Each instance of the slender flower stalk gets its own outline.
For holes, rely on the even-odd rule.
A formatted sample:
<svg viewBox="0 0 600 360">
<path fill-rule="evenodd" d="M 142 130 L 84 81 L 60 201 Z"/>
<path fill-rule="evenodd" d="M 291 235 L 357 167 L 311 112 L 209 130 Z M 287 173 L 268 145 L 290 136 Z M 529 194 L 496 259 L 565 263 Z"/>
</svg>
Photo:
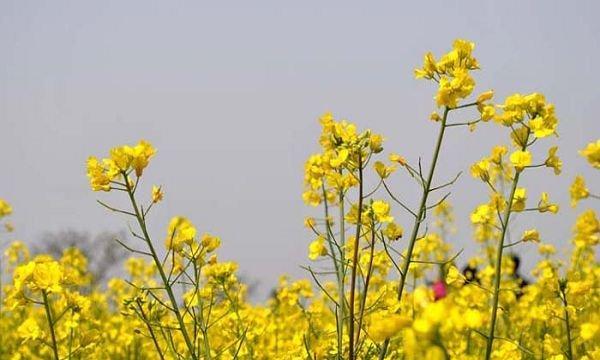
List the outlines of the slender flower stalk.
<svg viewBox="0 0 600 360">
<path fill-rule="evenodd" d="M 347 313 L 345 289 L 346 265 L 345 254 L 343 250 L 345 247 L 345 223 L 344 202 L 345 200 L 343 191 L 340 191 L 339 198 L 339 232 L 340 244 L 339 244 L 341 251 L 339 251 L 340 259 L 339 257 L 338 276 L 338 299 L 340 311 L 339 322 L 338 347 L 338 359 L 343 359 L 343 339 L 344 325 L 347 317 L 346 313 Z"/>
<path fill-rule="evenodd" d="M 156 350 L 161 360 L 165 360 L 163 353 L 163 352 L 159 344 L 154 331 L 150 322 L 144 310 L 142 305 L 138 298 L 137 303 L 140 314 L 140 316 L 143 320 L 146 325 Z"/>
<path fill-rule="evenodd" d="M 413 253 L 415 243 L 417 239 L 420 227 L 426 216 L 427 203 L 428 197 L 431 191 L 431 186 L 445 133 L 447 117 L 450 109 L 446 107 L 441 121 L 435 148 L 425 184 L 423 184 L 423 190 L 418 212 L 415 218 L 412 231 L 408 243 L 406 256 L 402 265 L 398 287 L 397 299 L 400 301 L 402 297 Z"/>
<path fill-rule="evenodd" d="M 208 329 L 208 322 L 205 318 L 204 313 L 204 302 L 201 298 L 200 289 L 200 277 L 202 266 L 196 264 L 196 262 L 192 263 L 194 270 L 194 276 L 195 296 L 197 300 L 198 304 L 197 308 L 198 312 L 198 319 L 194 319 L 194 324 L 196 328 L 199 328 L 203 338 L 203 345 L 204 351 L 203 351 L 205 359 L 209 360 L 212 358 L 211 354 L 211 350 L 209 337 L 207 327 Z M 197 333 L 197 329 L 195 329 L 195 333 Z"/>
<path fill-rule="evenodd" d="M 330 221 L 329 206 L 326 191 L 323 184 L 322 188 L 324 203 L 325 222 L 326 232 L 326 237 L 329 248 L 329 250 L 334 266 L 338 290 L 339 299 L 336 308 L 337 345 L 338 359 L 343 355 L 343 339 L 344 315 L 344 304 L 345 300 L 344 289 L 344 275 L 342 267 L 344 266 L 343 262 L 336 256 L 337 252 L 334 245 L 334 240 L 332 237 L 332 231 Z M 339 251 L 341 257 L 344 251 Z"/>
<path fill-rule="evenodd" d="M 360 343 L 360 337 L 362 326 L 364 320 L 365 310 L 369 286 L 373 269 L 373 261 L 375 249 L 376 231 L 374 222 L 372 222 L 370 231 L 371 233 L 371 238 L 369 246 L 370 250 L 369 255 L 369 262 L 363 288 L 360 307 L 359 306 L 358 329 L 356 339 L 357 348 Z"/>
<path fill-rule="evenodd" d="M 143 236 L 148 247 L 152 258 L 158 270 L 161 279 L 170 301 L 171 307 L 175 315 L 179 325 L 179 329 L 184 339 L 190 356 L 193 360 L 197 360 L 197 358 L 194 345 L 189 335 L 181 313 L 170 282 L 166 275 L 161 262 L 157 254 L 148 232 L 144 217 L 135 199 L 134 189 L 129 181 L 128 174 L 124 171 L 123 174 L 124 182 L 126 186 L 126 190 L 130 200 L 134 213 Z"/>
<path fill-rule="evenodd" d="M 426 181 L 423 185 L 423 189 L 418 212 L 416 214 L 410 238 L 409 239 L 405 257 L 400 270 L 397 294 L 398 301 L 401 301 L 413 255 L 414 248 L 418 235 L 421 223 L 425 220 L 428 197 L 431 191 L 431 187 L 437 163 L 441 149 L 445 132 L 447 119 L 450 109 L 446 107 L 441 119 L 435 147 Z M 386 339 L 379 354 L 379 359 L 384 359 L 386 355 L 390 340 Z"/>
<path fill-rule="evenodd" d="M 51 336 L 52 341 L 51 346 L 55 360 L 60 360 L 58 350 L 58 346 L 54 327 L 55 325 L 51 307 L 47 292 L 43 289 L 42 294 L 43 302 Z"/>
<path fill-rule="evenodd" d="M 356 227 L 355 241 L 353 251 L 350 287 L 349 310 L 350 319 L 349 320 L 349 332 L 348 336 L 349 340 L 349 359 L 351 360 L 355 359 L 355 346 L 354 339 L 355 305 L 356 280 L 357 274 L 359 242 L 362 224 L 363 190 L 363 163 L 361 151 L 359 149 L 357 166 L 359 187 L 358 198 L 358 215 Z"/>
<path fill-rule="evenodd" d="M 497 243 L 495 263 L 495 271 L 493 283 L 493 293 L 492 306 L 489 331 L 486 341 L 486 352 L 485 359 L 490 360 L 494 341 L 500 290 L 500 285 L 502 277 L 502 261 L 503 251 L 506 246 L 504 243 L 509 226 L 509 222 L 513 209 L 513 202 L 521 174 L 521 171 L 516 171 L 512 183 L 510 193 L 507 200 L 505 210 L 501 222 L 501 233 Z M 529 129 L 527 129 L 527 133 L 525 139 L 522 143 L 521 148 L 523 152 L 527 150 L 530 134 Z"/>
<path fill-rule="evenodd" d="M 563 304 L 564 312 L 564 319 L 565 327 L 567 338 L 567 358 L 570 360 L 574 359 L 573 354 L 573 350 L 571 329 L 567 298 L 566 293 L 566 287 L 567 283 L 565 279 L 565 281 L 559 281 L 559 287 L 560 297 Z"/>
</svg>

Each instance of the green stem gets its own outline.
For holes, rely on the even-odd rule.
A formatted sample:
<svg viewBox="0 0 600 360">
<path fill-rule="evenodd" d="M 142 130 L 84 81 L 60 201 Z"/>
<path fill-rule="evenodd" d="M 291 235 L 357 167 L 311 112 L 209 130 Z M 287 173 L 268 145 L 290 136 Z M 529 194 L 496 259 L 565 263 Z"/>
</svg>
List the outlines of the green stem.
<svg viewBox="0 0 600 360">
<path fill-rule="evenodd" d="M 356 234 L 354 245 L 352 262 L 351 283 L 349 305 L 349 360 L 355 360 L 354 345 L 354 321 L 356 280 L 357 270 L 358 254 L 362 217 L 363 195 L 363 180 L 362 157 L 362 150 L 359 150 L 357 168 L 358 166 L 359 184 L 358 213 L 357 217 Z"/>
<path fill-rule="evenodd" d="M 564 287 L 561 287 L 562 299 L 564 307 L 565 323 L 566 327 L 567 339 L 567 356 L 569 360 L 573 360 L 572 341 L 570 324 L 567 299 Z"/>
<path fill-rule="evenodd" d="M 335 270 L 338 289 L 342 287 L 342 275 L 340 267 L 343 265 L 338 263 L 338 261 L 333 243 L 332 232 L 329 217 L 329 205 L 327 199 L 327 193 L 324 185 L 322 185 L 322 190 L 324 202 L 326 237 Z M 343 317 L 342 300 L 341 297 L 338 301 L 338 305 L 336 308 L 336 317 L 337 343 L 338 359 L 341 359 L 343 346 Z"/>
<path fill-rule="evenodd" d="M 338 299 L 340 310 L 340 324 L 338 338 L 339 345 L 338 346 L 338 359 L 343 359 L 343 343 L 344 321 L 345 323 L 347 309 L 346 309 L 345 286 L 345 278 L 346 270 L 345 255 L 344 251 L 345 247 L 345 225 L 344 202 L 344 195 L 343 191 L 340 191 L 339 200 L 339 214 L 340 230 L 339 235 L 341 252 L 340 250 L 340 255 L 338 271 L 339 271 L 338 278 Z"/>
<path fill-rule="evenodd" d="M 42 290 L 42 293 L 45 310 L 50 330 L 52 343 L 52 348 L 55 360 L 59 360 L 58 349 L 55 332 L 54 328 L 54 324 L 51 310 L 47 294 L 45 290 Z"/>
<path fill-rule="evenodd" d="M 202 340 L 204 344 L 204 355 L 207 360 L 211 360 L 210 345 L 210 341 L 208 337 L 208 319 L 204 320 L 204 302 L 200 296 L 200 276 L 202 269 L 202 265 L 198 266 L 194 260 L 194 285 L 196 296 L 196 300 L 198 303 L 198 314 L 200 325 L 198 326 L 198 322 L 194 320 L 194 332 L 197 332 L 196 327 L 200 328 L 200 332 L 202 332 Z"/>
<path fill-rule="evenodd" d="M 201 332 L 202 332 L 204 347 L 204 354 L 206 359 L 210 360 L 211 358 L 210 342 L 208 336 L 208 319 L 205 324 L 204 313 L 204 305 L 201 299 L 200 288 L 200 278 L 202 266 L 198 266 L 194 260 L 193 266 L 194 268 L 195 293 L 196 299 L 198 303 L 198 309 L 200 325 L 199 326 Z M 195 326 L 197 326 L 197 322 L 195 322 Z"/>
<path fill-rule="evenodd" d="M 246 342 L 246 347 L 249 353 L 249 358 L 252 359 L 253 357 L 253 349 L 249 345 L 247 341 L 245 341 L 246 337 L 245 337 L 247 329 L 240 333 L 240 329 L 244 328 L 243 320 L 239 312 L 238 298 L 234 299 L 229 292 L 225 284 L 226 283 L 221 283 L 224 295 L 230 304 L 230 308 L 232 308 L 237 320 L 237 326 L 236 331 L 239 341 L 238 352 Z"/>
<path fill-rule="evenodd" d="M 402 296 L 408 274 L 409 267 L 412 259 L 412 255 L 420 227 L 421 224 L 424 220 L 427 205 L 427 201 L 431 186 L 441 147 L 446 126 L 446 121 L 449 110 L 447 107 L 444 112 L 440 127 L 431 165 L 429 170 L 428 177 L 424 186 L 418 213 L 415 219 L 407 250 L 407 254 L 404 260 L 401 270 L 397 299 L 400 301 Z"/>
<path fill-rule="evenodd" d="M 503 215 L 501 235 L 497 245 L 495 264 L 494 289 L 493 295 L 490 327 L 487 339 L 485 360 L 489 360 L 491 357 L 492 349 L 494 340 L 500 289 L 500 285 L 502 273 L 502 258 L 504 247 L 504 242 L 509 226 L 509 222 L 512 211 L 512 204 L 517 187 L 521 172 L 516 172 L 512 184 L 510 194 L 507 201 L 505 211 Z M 529 131 L 526 140 L 521 147 L 522 152 L 526 150 L 529 137 Z"/>
<path fill-rule="evenodd" d="M 141 214 L 136 201 L 126 173 L 123 173 L 127 191 L 131 202 L 134 209 L 137 220 L 156 266 L 169 298 L 180 328 L 182 334 L 190 355 L 193 360 L 197 360 L 197 356 L 196 356 L 193 343 L 192 343 L 186 328 L 171 286 L 166 275 L 152 243 L 146 227 L 145 221 Z"/>
<path fill-rule="evenodd" d="M 148 329 L 150 335 L 161 360 L 165 359 L 159 344 L 152 327 L 149 320 L 144 311 L 141 303 L 138 299 L 137 301 L 138 307 L 140 311 L 140 313 Z"/>
<path fill-rule="evenodd" d="M 495 326 L 497 318 L 497 314 L 499 299 L 502 265 L 502 258 L 504 247 L 504 241 L 510 216 L 512 212 L 512 203 L 517 186 L 520 173 L 517 173 L 512 185 L 508 203 L 506 205 L 506 209 L 504 215 L 503 215 L 501 236 L 497 244 L 495 265 L 494 288 L 492 306 L 491 320 L 489 333 L 487 338 L 486 353 L 486 360 L 489 360 L 491 356 L 492 348 L 495 335 Z"/>
<path fill-rule="evenodd" d="M 435 171 L 445 131 L 448 114 L 451 109 L 446 107 L 443 114 L 439 130 L 435 148 L 429 170 L 427 179 L 424 185 L 418 212 L 414 222 L 412 232 L 408 244 L 407 253 L 402 265 L 398 287 L 397 298 L 399 302 L 402 297 L 414 248 L 421 223 L 424 221 L 427 207 L 427 200 L 431 190 L 431 185 Z M 389 345 L 389 339 L 386 339 L 379 354 L 379 359 L 384 359 Z"/>
<path fill-rule="evenodd" d="M 359 343 L 362 326 L 366 304 L 368 290 L 373 269 L 373 261 L 375 246 L 375 226 L 374 221 L 371 225 L 371 234 L 370 255 L 369 262 L 362 295 L 359 310 L 358 327 L 357 331 L 356 340 L 357 348 L 359 345 Z"/>
</svg>

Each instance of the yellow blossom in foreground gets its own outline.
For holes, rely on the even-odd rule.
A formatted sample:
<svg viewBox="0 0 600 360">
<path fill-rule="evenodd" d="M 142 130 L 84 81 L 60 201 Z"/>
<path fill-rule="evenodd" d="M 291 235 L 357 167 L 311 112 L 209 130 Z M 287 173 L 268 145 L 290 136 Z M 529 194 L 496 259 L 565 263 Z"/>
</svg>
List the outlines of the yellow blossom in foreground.
<svg viewBox="0 0 600 360">
<path fill-rule="evenodd" d="M 510 161 L 517 171 L 522 171 L 524 167 L 531 165 L 532 159 L 531 153 L 528 151 L 521 151 L 520 150 L 513 152 L 510 156 Z"/>
<path fill-rule="evenodd" d="M 31 340 L 36 340 L 44 336 L 44 333 L 39 326 L 35 320 L 31 318 L 27 318 L 17 329 L 17 333 L 20 338 L 24 341 Z"/>
<path fill-rule="evenodd" d="M 92 156 L 87 159 L 87 175 L 89 179 L 92 190 L 97 191 L 110 191 L 112 182 L 119 179 L 133 170 L 138 178 L 143 175 L 143 171 L 148 165 L 150 159 L 155 155 L 156 151 L 149 142 L 142 140 L 134 146 L 126 145 L 114 148 L 110 150 L 109 157 L 101 160 Z"/>
<path fill-rule="evenodd" d="M 316 220 L 312 217 L 306 217 L 304 220 L 304 225 L 306 228 L 313 229 L 316 225 Z"/>
<path fill-rule="evenodd" d="M 403 228 L 399 225 L 393 222 L 391 222 L 386 225 L 384 232 L 384 234 L 390 241 L 394 241 L 397 240 L 403 236 Z"/>
<path fill-rule="evenodd" d="M 577 248 L 581 248 L 595 246 L 600 242 L 600 222 L 597 217 L 595 212 L 592 210 L 588 210 L 579 215 L 576 221 L 574 229 L 575 237 L 574 235 L 573 242 Z"/>
<path fill-rule="evenodd" d="M 231 262 L 218 262 L 214 261 L 209 261 L 209 264 L 203 268 L 203 272 L 206 277 L 212 282 L 221 283 L 234 283 L 236 280 L 235 272 L 237 271 L 238 267 L 237 263 Z"/>
<path fill-rule="evenodd" d="M 392 153 L 389 156 L 389 160 L 393 162 L 395 162 L 401 165 L 402 166 L 406 166 L 407 163 L 405 158 L 398 154 Z"/>
<path fill-rule="evenodd" d="M 481 160 L 472 165 L 470 168 L 471 175 L 475 178 L 479 178 L 485 182 L 489 181 L 490 177 L 490 172 L 489 174 L 490 167 L 490 163 L 488 159 L 485 158 Z"/>
<path fill-rule="evenodd" d="M 47 294 L 52 293 L 59 293 L 63 290 L 64 276 L 64 269 L 58 262 L 54 261 L 48 256 L 37 256 L 34 260 L 19 266 L 14 271 L 13 277 L 15 289 L 19 291 L 29 290 L 35 292 L 41 291 Z"/>
<path fill-rule="evenodd" d="M 310 190 L 306 190 L 302 195 L 304 202 L 314 207 L 318 206 L 322 201 L 322 196 L 318 193 L 316 191 Z"/>
<path fill-rule="evenodd" d="M 323 256 L 327 255 L 327 249 L 325 245 L 325 240 L 322 236 L 318 236 L 314 241 L 310 243 L 309 248 L 309 256 L 308 254 L 309 259 L 314 260 L 315 260 L 320 257 Z"/>
<path fill-rule="evenodd" d="M 429 119 L 435 122 L 438 122 L 442 120 L 441 116 L 436 112 L 432 112 L 430 115 Z"/>
<path fill-rule="evenodd" d="M 387 166 L 382 162 L 378 161 L 374 163 L 374 168 L 379 176 L 383 179 L 386 179 L 395 170 L 395 166 Z"/>
<path fill-rule="evenodd" d="M 210 253 L 217 249 L 220 245 L 221 243 L 220 238 L 207 233 L 206 233 L 202 235 L 201 239 L 201 243 L 205 250 Z"/>
<path fill-rule="evenodd" d="M 484 315 L 479 311 L 473 309 L 469 309 L 465 312 L 464 317 L 464 321 L 466 325 L 470 328 L 479 328 L 483 323 L 484 319 Z"/>
<path fill-rule="evenodd" d="M 559 209 L 559 205 L 558 204 L 550 203 L 548 193 L 544 192 L 541 194 L 541 198 L 538 204 L 538 210 L 543 213 L 544 212 L 550 212 L 554 214 L 558 213 Z"/>
<path fill-rule="evenodd" d="M 520 349 L 516 344 L 510 341 L 502 341 L 502 342 L 498 349 L 494 350 L 492 353 L 492 359 L 498 360 L 503 359 L 519 360 L 522 358 Z"/>
<path fill-rule="evenodd" d="M 480 112 L 481 120 L 486 122 L 494 118 L 494 117 L 496 113 L 496 109 L 494 106 L 490 105 L 485 105 L 480 107 Z"/>
<path fill-rule="evenodd" d="M 587 145 L 584 149 L 580 151 L 580 154 L 585 157 L 590 164 L 595 168 L 600 169 L 600 138 L 596 142 L 592 142 Z"/>
<path fill-rule="evenodd" d="M 580 336 L 585 340 L 589 340 L 594 338 L 598 332 L 600 325 L 592 323 L 585 323 L 581 325 L 580 332 Z"/>
<path fill-rule="evenodd" d="M 4 217 L 11 214 L 12 212 L 12 208 L 9 203 L 5 201 L 6 200 L 0 198 L 0 218 Z"/>
<path fill-rule="evenodd" d="M 590 194 L 588 189 L 586 186 L 585 180 L 581 175 L 577 175 L 574 180 L 569 189 L 571 200 L 571 206 L 574 207 L 577 205 L 580 200 L 588 198 Z"/>
<path fill-rule="evenodd" d="M 196 229 L 194 226 L 186 217 L 177 216 L 172 218 L 169 224 L 167 232 L 167 236 L 165 242 L 168 249 L 182 250 L 184 245 L 191 245 L 196 235 Z"/>
<path fill-rule="evenodd" d="M 471 94 L 475 86 L 475 82 L 466 69 L 457 68 L 453 73 L 453 78 L 446 77 L 442 77 L 439 83 L 439 88 L 436 97 L 436 102 L 439 107 L 443 106 L 453 108 L 458 106 L 458 101 L 465 98 Z"/>
<path fill-rule="evenodd" d="M 534 229 L 530 229 L 532 230 L 528 230 L 524 231 L 523 236 L 522 234 L 521 240 L 524 242 L 528 242 L 530 241 L 539 243 L 541 241 L 540 239 L 540 235 L 538 231 Z"/>
<path fill-rule="evenodd" d="M 436 63 L 434 56 L 430 51 L 424 55 L 423 64 L 423 69 L 414 69 L 414 74 L 416 78 L 423 78 L 432 79 L 438 71 Z"/>
<path fill-rule="evenodd" d="M 553 245 L 549 244 L 542 244 L 540 243 L 538 247 L 538 250 L 541 255 L 552 255 L 556 253 L 556 249 Z"/>
<path fill-rule="evenodd" d="M 32 281 L 35 288 L 45 291 L 49 293 L 54 293 L 62 291 L 63 269 L 57 261 L 45 261 L 44 262 L 36 263 L 32 276 L 33 277 Z"/>
<path fill-rule="evenodd" d="M 527 198 L 526 193 L 526 188 L 522 188 L 518 187 L 520 188 L 515 189 L 515 193 L 514 195 L 512 204 L 511 209 L 516 212 L 523 211 L 525 208 L 525 202 Z"/>
<path fill-rule="evenodd" d="M 371 206 L 374 216 L 375 214 L 375 219 L 379 222 L 389 222 L 393 221 L 394 218 L 389 214 L 390 210 L 390 206 L 387 202 L 379 200 L 378 201 L 374 201 Z"/>
<path fill-rule="evenodd" d="M 164 196 L 164 194 L 162 191 L 162 187 L 153 185 L 155 186 L 152 187 L 152 201 L 153 203 L 157 203 L 163 200 Z"/>
<path fill-rule="evenodd" d="M 95 157 L 89 157 L 87 161 L 87 175 L 89 179 L 91 187 L 93 191 L 109 191 L 110 189 L 111 176 L 108 175 L 108 169 L 106 165 L 102 163 Z"/>
<path fill-rule="evenodd" d="M 494 120 L 503 125 L 509 127 L 528 120 L 528 125 L 520 128 L 512 133 L 517 144 L 521 147 L 525 146 L 525 139 L 531 132 L 537 138 L 543 138 L 555 134 L 558 123 L 555 113 L 554 105 L 547 103 L 543 94 L 537 93 L 533 93 L 526 95 L 516 93 L 507 97 L 504 103 L 501 107 L 503 112 L 495 115 Z"/>
<path fill-rule="evenodd" d="M 461 286 L 463 285 L 465 281 L 465 277 L 459 271 L 456 267 L 452 265 L 448 269 L 446 276 L 446 282 L 448 285 L 457 286 Z"/>
<path fill-rule="evenodd" d="M 558 156 L 556 154 L 558 150 L 558 146 L 554 146 L 550 148 L 548 152 L 548 156 L 544 164 L 548 167 L 553 168 L 555 175 L 559 175 L 561 173 L 562 169 L 562 162 Z"/>
<path fill-rule="evenodd" d="M 402 329 L 410 325 L 411 321 L 408 317 L 396 314 L 376 313 L 370 317 L 370 323 L 368 327 L 368 333 L 371 339 L 375 342 L 381 342 L 387 339 L 399 336 Z"/>
<path fill-rule="evenodd" d="M 349 154 L 349 150 L 344 148 L 345 149 L 340 149 L 337 153 L 336 157 L 332 158 L 330 161 L 330 165 L 335 168 L 339 167 L 345 163 L 345 162 L 348 158 Z"/>
<path fill-rule="evenodd" d="M 493 90 L 488 90 L 488 91 L 481 93 L 477 98 L 477 103 L 482 103 L 486 101 L 490 100 L 493 98 L 494 92 Z"/>
<path fill-rule="evenodd" d="M 384 139 L 381 135 L 377 134 L 372 134 L 369 139 L 369 146 L 372 152 L 374 153 L 378 153 L 382 151 L 383 150 L 383 146 L 382 146 Z"/>
<path fill-rule="evenodd" d="M 491 222 L 495 213 L 494 208 L 487 204 L 482 204 L 477 207 L 470 215 L 470 219 L 473 224 L 486 224 Z"/>
<path fill-rule="evenodd" d="M 460 39 L 456 39 L 453 44 L 453 49 L 449 52 L 442 56 L 437 63 L 432 53 L 427 53 L 424 58 L 423 67 L 414 71 L 415 77 L 418 79 L 436 80 L 439 84 L 438 91 L 435 98 L 437 105 L 452 108 L 456 107 L 459 101 L 469 96 L 474 88 L 475 82 L 468 72 L 479 68 L 477 60 L 472 56 L 472 52 L 475 46 L 474 43 Z M 489 95 L 485 94 L 482 98 L 486 99 Z M 431 119 L 437 121 L 435 117 Z"/>
<path fill-rule="evenodd" d="M 133 147 L 130 151 L 132 159 L 131 162 L 131 166 L 135 171 L 137 177 L 141 176 L 144 170 L 147 166 L 151 157 L 153 157 L 156 151 L 148 141 L 141 140 L 137 145 Z"/>
</svg>

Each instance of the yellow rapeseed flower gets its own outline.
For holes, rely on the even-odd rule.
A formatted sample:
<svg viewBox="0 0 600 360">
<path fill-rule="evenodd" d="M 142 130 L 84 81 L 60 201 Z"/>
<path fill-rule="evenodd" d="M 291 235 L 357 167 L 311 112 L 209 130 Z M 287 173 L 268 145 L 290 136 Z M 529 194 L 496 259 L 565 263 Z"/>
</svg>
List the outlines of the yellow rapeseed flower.
<svg viewBox="0 0 600 360">
<path fill-rule="evenodd" d="M 163 200 L 164 196 L 164 194 L 162 190 L 162 187 L 154 185 L 153 184 L 152 191 L 152 201 L 153 203 L 157 203 Z"/>
<path fill-rule="evenodd" d="M 396 314 L 388 314 L 384 312 L 373 314 L 370 318 L 370 322 L 368 328 L 368 332 L 369 336 L 374 342 L 378 343 L 383 341 L 400 335 L 400 331 L 410 325 L 411 321 L 408 317 Z"/>
<path fill-rule="evenodd" d="M 457 286 L 461 286 L 465 283 L 465 278 L 463 274 L 453 265 L 448 268 L 448 269 L 445 280 L 448 285 Z"/>
<path fill-rule="evenodd" d="M 512 211 L 519 212 L 524 210 L 525 208 L 525 202 L 527 198 L 526 193 L 526 189 L 524 188 L 516 188 L 511 207 Z"/>
<path fill-rule="evenodd" d="M 553 168 L 555 175 L 559 175 L 561 173 L 562 169 L 562 162 L 560 158 L 556 155 L 558 148 L 557 146 L 554 146 L 550 148 L 548 152 L 548 156 L 544 164 L 548 167 Z"/>
<path fill-rule="evenodd" d="M 208 253 L 212 252 L 217 249 L 220 245 L 221 243 L 220 238 L 207 233 L 206 233 L 202 235 L 201 239 L 201 243 L 204 248 Z"/>
<path fill-rule="evenodd" d="M 387 202 L 379 200 L 375 201 L 371 204 L 371 205 L 376 221 L 381 222 L 389 222 L 393 221 L 394 218 L 389 214 L 390 212 L 390 206 Z"/>
<path fill-rule="evenodd" d="M 177 216 L 172 218 L 169 224 L 167 232 L 167 236 L 165 242 L 167 249 L 174 249 L 178 251 L 182 250 L 184 245 L 191 245 L 196 235 L 196 229 L 192 223 L 186 218 L 181 216 Z"/>
<path fill-rule="evenodd" d="M 539 243 L 541 241 L 540 239 L 540 235 L 538 231 L 534 229 L 530 229 L 523 232 L 521 239 L 524 242 L 528 242 L 530 241 Z"/>
<path fill-rule="evenodd" d="M 325 245 L 325 238 L 321 236 L 318 236 L 314 241 L 310 243 L 309 248 L 309 256 L 308 254 L 309 259 L 314 260 L 315 260 L 320 257 L 323 256 L 327 255 L 327 249 Z"/>
<path fill-rule="evenodd" d="M 377 160 L 374 164 L 374 168 L 379 176 L 383 179 L 385 179 L 396 170 L 394 166 L 387 166 L 382 162 Z"/>
<path fill-rule="evenodd" d="M 543 213 L 544 212 L 550 212 L 554 214 L 556 214 L 559 210 L 559 206 L 558 204 L 550 203 L 548 193 L 544 192 L 541 194 L 541 198 L 538 204 L 538 210 Z"/>
<path fill-rule="evenodd" d="M 392 153 L 389 156 L 389 160 L 393 162 L 395 162 L 401 165 L 402 166 L 406 166 L 407 164 L 407 162 L 405 158 L 398 154 Z"/>
<path fill-rule="evenodd" d="M 6 200 L 0 198 L 0 219 L 11 214 L 13 210 L 9 203 L 5 201 Z"/>
<path fill-rule="evenodd" d="M 531 153 L 529 151 L 525 151 L 517 150 L 510 155 L 510 161 L 517 171 L 522 171 L 524 167 L 531 165 L 532 159 Z"/>
<path fill-rule="evenodd" d="M 389 222 L 391 223 L 388 223 L 384 231 L 384 235 L 391 241 L 393 241 L 397 240 L 403 236 L 403 228 L 399 225 L 393 222 Z"/>
<path fill-rule="evenodd" d="M 595 168 L 600 169 L 600 138 L 596 142 L 592 142 L 587 145 L 584 149 L 580 151 L 580 154 L 585 157 L 590 164 Z"/>
<path fill-rule="evenodd" d="M 569 191 L 571 200 L 571 207 L 575 207 L 580 200 L 585 199 L 589 197 L 590 193 L 586 185 L 585 180 L 581 175 L 577 175 L 574 180 L 570 187 Z"/>
<path fill-rule="evenodd" d="M 17 329 L 17 333 L 19 337 L 24 341 L 32 340 L 36 340 L 43 337 L 44 333 L 39 326 L 34 318 L 28 317 L 23 322 Z"/>
</svg>

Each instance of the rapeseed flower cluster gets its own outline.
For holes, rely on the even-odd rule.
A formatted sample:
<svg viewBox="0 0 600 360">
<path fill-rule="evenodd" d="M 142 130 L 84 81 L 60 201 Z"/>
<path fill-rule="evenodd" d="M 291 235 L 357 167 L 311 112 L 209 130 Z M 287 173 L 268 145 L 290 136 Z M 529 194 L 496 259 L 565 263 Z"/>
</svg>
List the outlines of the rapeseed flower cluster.
<svg viewBox="0 0 600 360">
<path fill-rule="evenodd" d="M 435 105 L 440 109 L 429 116 L 438 130 L 431 162 L 412 163 L 397 152 L 384 153 L 384 137 L 326 112 L 320 119 L 319 151 L 306 160 L 302 198 L 314 214 L 303 221 L 311 239 L 307 243 L 307 279 L 293 280 L 283 275 L 266 302 L 255 305 L 248 301 L 248 286 L 238 277 L 239 264 L 219 258 L 220 237 L 200 231 L 189 218 L 179 214 L 168 220 L 152 219 L 152 209 L 168 200 L 161 186 L 154 185 L 144 190 L 150 162 L 156 151 L 148 141 L 113 148 L 105 159 L 88 158 L 87 173 L 92 191 L 113 191 L 128 204 L 120 207 L 98 200 L 107 211 L 131 220 L 130 239 L 116 239 L 132 256 L 124 262 L 123 276 L 111 279 L 103 286 L 94 286 L 85 255 L 76 248 L 66 248 L 57 259 L 45 254 L 32 255 L 24 243 L 16 240 L 2 247 L 0 274 L 10 276 L 10 282 L 0 284 L 0 359 L 483 359 L 600 359 L 600 274 L 597 257 L 600 234 L 600 220 L 592 207 L 580 212 L 572 228 L 569 261 L 559 260 L 557 249 L 546 241 L 551 235 L 542 228 L 517 226 L 536 216 L 552 216 L 562 210 L 549 193 L 524 187 L 520 181 L 532 171 L 562 172 L 562 163 L 552 137 L 557 134 L 558 122 L 553 106 L 540 93 L 510 95 L 502 103 L 493 103 L 494 92 L 488 89 L 470 102 L 476 84 L 471 72 L 481 67 L 473 55 L 474 43 L 456 39 L 451 50 L 438 59 L 429 52 L 414 76 L 436 83 Z M 450 199 L 452 186 L 460 176 L 439 182 L 436 178 L 436 165 L 444 155 L 444 140 L 452 128 L 473 130 L 481 122 L 507 133 L 506 143 L 493 146 L 489 154 L 471 165 L 456 163 L 457 173 L 465 167 L 490 193 L 469 215 L 473 228 L 473 243 L 480 251 L 465 259 L 454 238 L 456 217 Z M 579 174 L 569 189 L 572 207 L 582 202 L 591 206 L 597 197 Z M 526 282 L 519 270 L 520 258 L 514 255 L 522 245 L 536 248 L 540 257 Z M 600 140 L 586 145 L 579 154 L 594 168 L 598 168 Z M 469 107 L 476 111 L 476 120 L 456 121 L 453 117 Z M 165 221 L 157 241 L 149 229 L 149 221 Z M 0 198 L 0 221 L 12 214 L 12 207 Z M 416 205 L 403 200 L 408 191 L 420 194 Z M 404 174 L 409 181 L 397 190 L 397 179 Z"/>
</svg>

